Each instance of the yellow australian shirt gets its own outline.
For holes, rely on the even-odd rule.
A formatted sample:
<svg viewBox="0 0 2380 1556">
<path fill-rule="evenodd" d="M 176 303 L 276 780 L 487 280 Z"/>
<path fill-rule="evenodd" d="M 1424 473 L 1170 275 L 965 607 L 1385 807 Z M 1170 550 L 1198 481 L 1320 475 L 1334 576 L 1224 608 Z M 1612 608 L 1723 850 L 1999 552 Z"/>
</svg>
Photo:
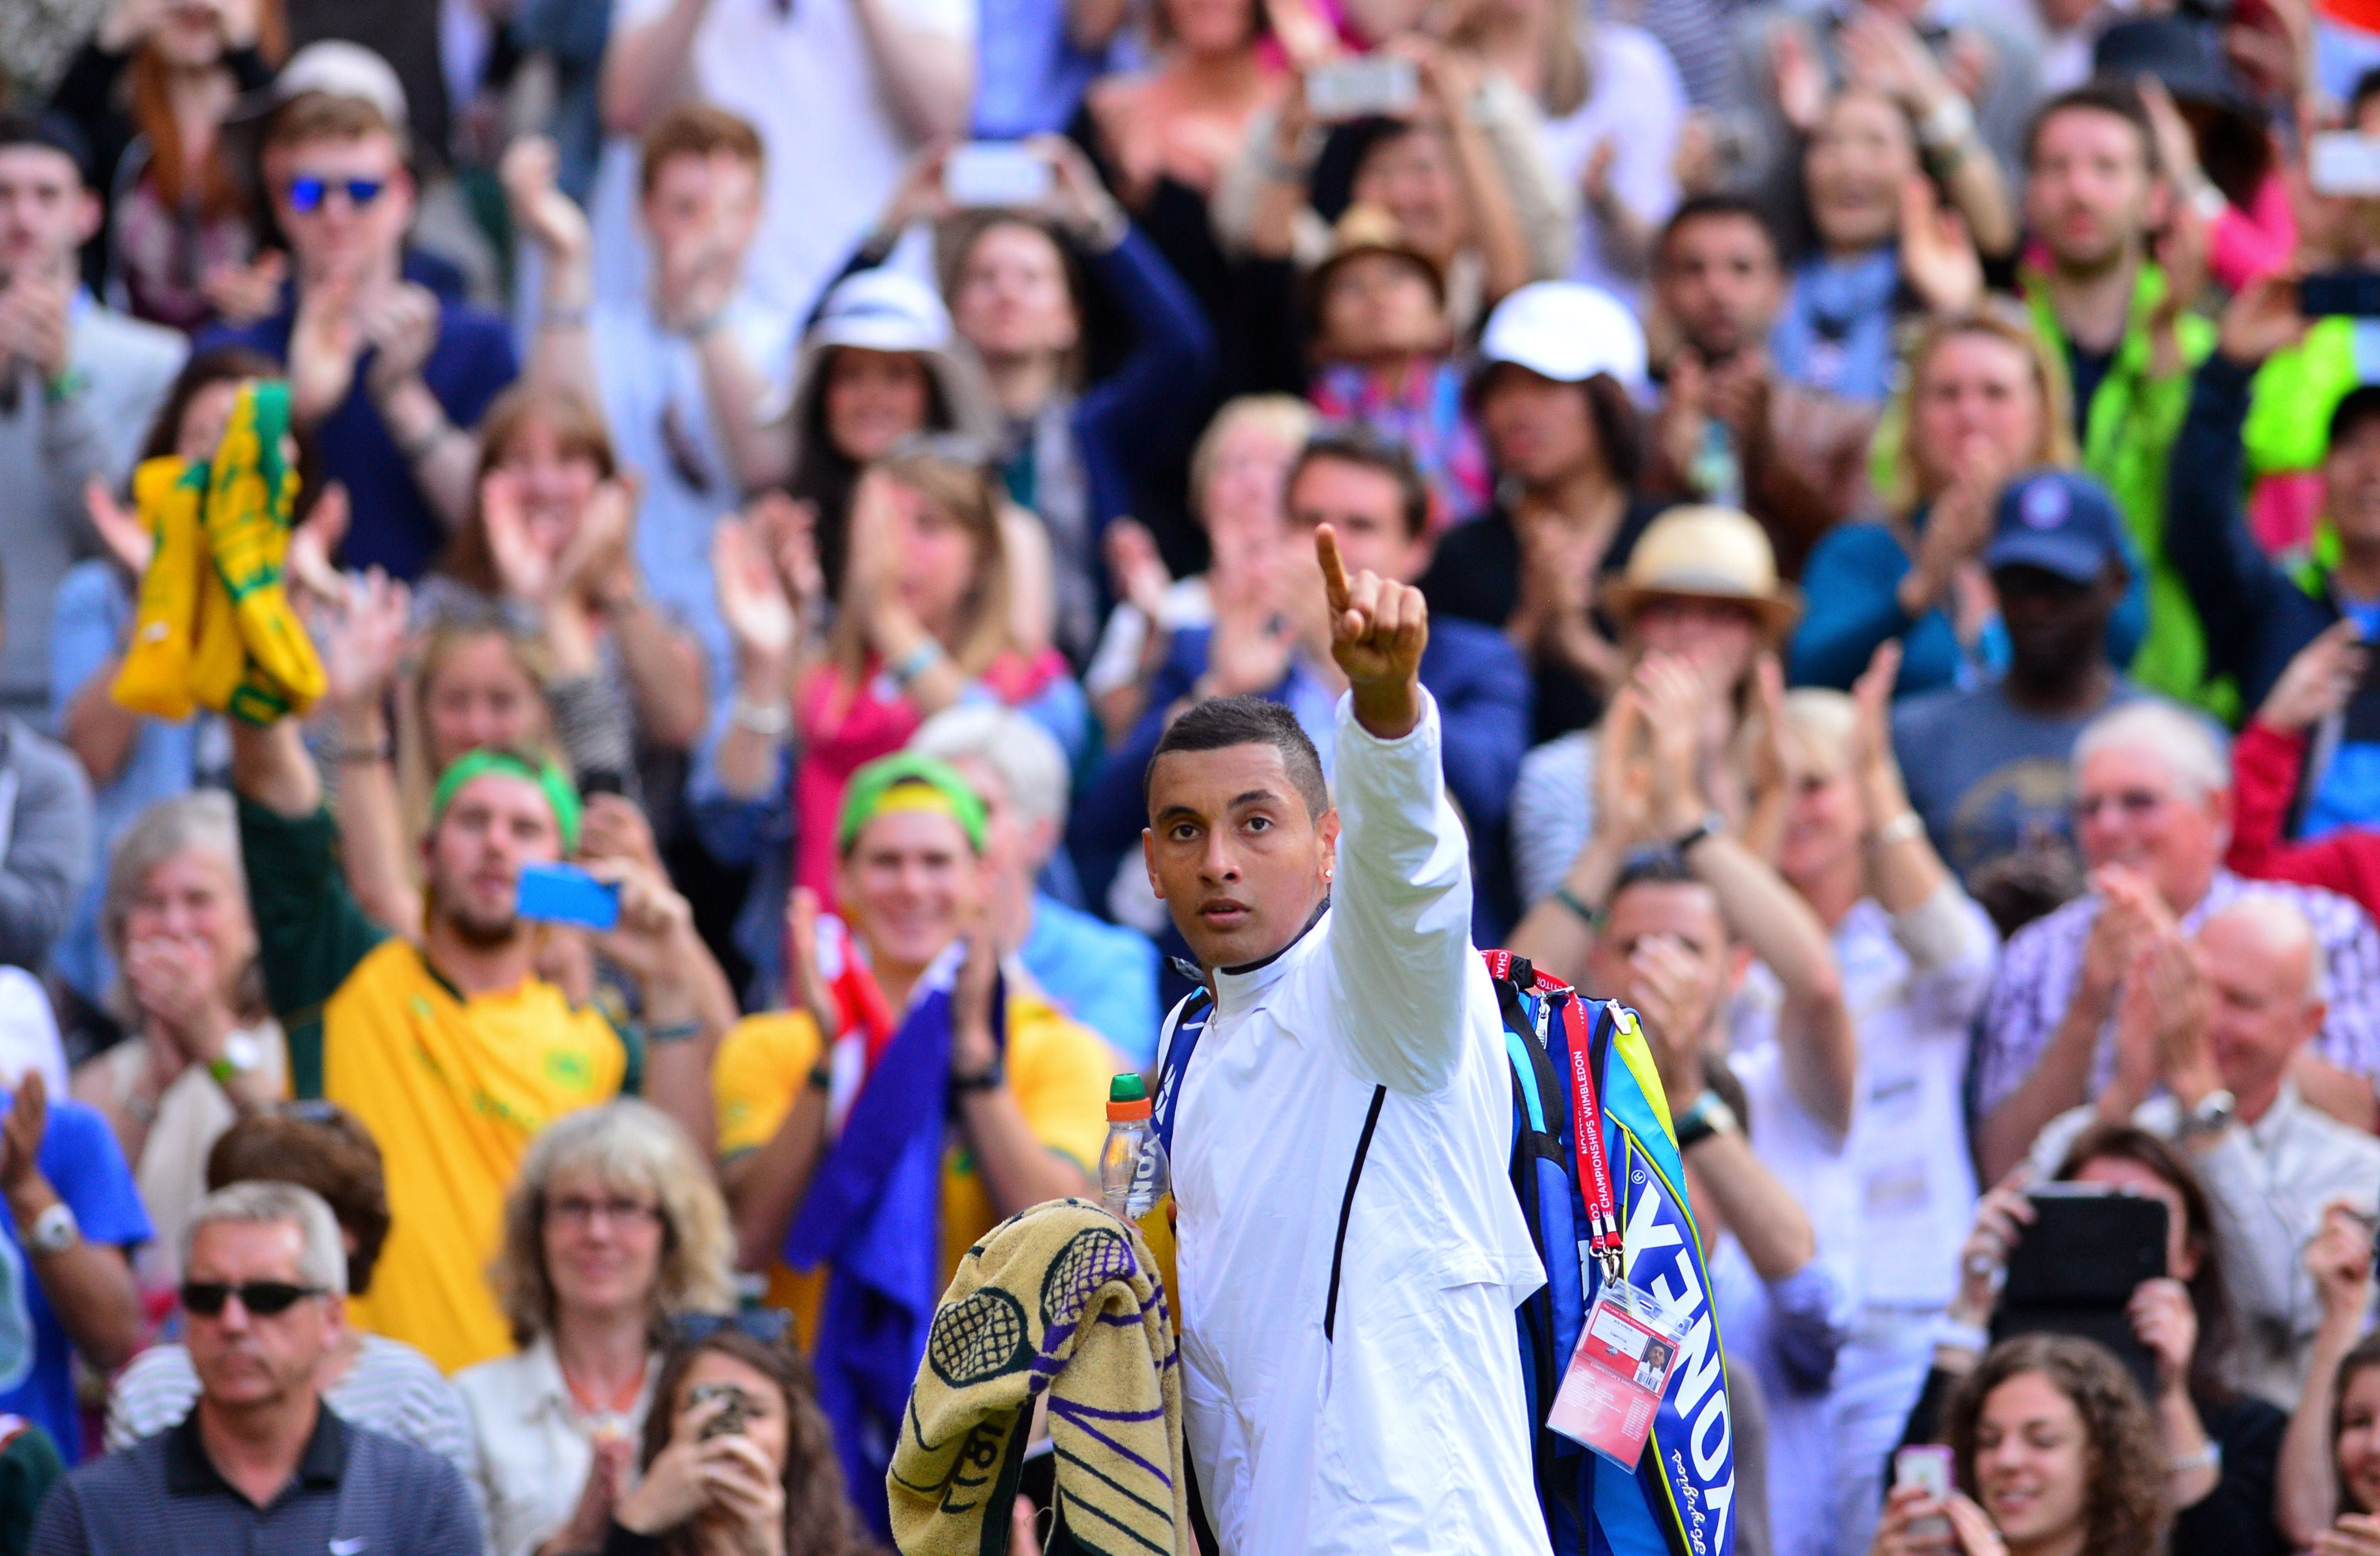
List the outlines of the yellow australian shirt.
<svg viewBox="0 0 2380 1556">
<path fill-rule="evenodd" d="M 243 846 L 268 991 L 287 1036 L 293 1093 L 337 1101 L 369 1129 L 382 1152 L 393 1226 L 368 1295 L 348 1308 L 363 1327 L 417 1346 L 447 1372 L 512 1352 L 512 1341 L 485 1275 L 500 1242 L 503 1200 L 532 1137 L 553 1119 L 636 1088 L 636 1052 L 627 1039 L 595 1009 L 572 1006 L 557 988 L 535 978 L 508 991 L 464 999 L 408 942 L 386 937 L 356 907 L 336 865 L 329 815 L 287 819 L 244 801 L 239 806 Z"/>
<path fill-rule="evenodd" d="M 1094 1031 L 1065 1017 L 1044 998 L 1011 984 L 1007 1003 L 1007 1033 L 1002 1063 L 1008 1084 L 1038 1140 L 1094 1179 L 1106 1129 L 1105 1103 L 1110 1079 L 1127 1065 Z M 728 1032 L 718 1052 L 712 1073 L 720 1151 L 729 1159 L 764 1145 L 779 1127 L 820 1055 L 820 1032 L 807 1013 L 779 1012 L 747 1017 Z M 943 1277 L 946 1282 L 967 1249 L 998 1222 L 984 1185 L 963 1138 L 954 1129 L 944 1157 L 942 1185 Z M 791 1270 L 780 1258 L 770 1268 L 768 1302 L 793 1311 L 805 1349 L 814 1343 L 825 1271 Z"/>
</svg>

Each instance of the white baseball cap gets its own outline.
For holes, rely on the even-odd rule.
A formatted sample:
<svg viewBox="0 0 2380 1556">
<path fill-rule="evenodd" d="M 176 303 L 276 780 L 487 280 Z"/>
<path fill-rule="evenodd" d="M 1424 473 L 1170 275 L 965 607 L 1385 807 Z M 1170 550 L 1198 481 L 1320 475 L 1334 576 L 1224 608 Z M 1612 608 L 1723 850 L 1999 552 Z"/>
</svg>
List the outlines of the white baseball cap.
<svg viewBox="0 0 2380 1556">
<path fill-rule="evenodd" d="M 856 273 L 836 286 L 828 296 L 810 332 L 809 344 L 817 347 L 843 346 L 888 352 L 929 352 L 943 350 L 952 344 L 953 323 L 942 301 L 930 287 L 912 276 L 887 267 Z"/>
<path fill-rule="evenodd" d="M 393 131 L 401 137 L 407 131 L 407 101 L 398 76 L 381 55 L 366 46 L 342 40 L 323 40 L 307 45 L 292 54 L 271 81 L 241 97 L 228 116 L 230 122 L 242 124 L 261 119 L 296 98 L 311 93 L 364 102 L 376 109 Z"/>
<path fill-rule="evenodd" d="M 1477 364 L 1481 371 L 1507 361 L 1560 383 L 1579 383 L 1607 372 L 1633 392 L 1643 387 L 1647 373 L 1647 349 L 1643 330 L 1631 310 L 1610 294 L 1595 286 L 1571 281 L 1546 281 L 1527 285 L 1507 296 L 1490 314 L 1481 339 Z"/>
</svg>

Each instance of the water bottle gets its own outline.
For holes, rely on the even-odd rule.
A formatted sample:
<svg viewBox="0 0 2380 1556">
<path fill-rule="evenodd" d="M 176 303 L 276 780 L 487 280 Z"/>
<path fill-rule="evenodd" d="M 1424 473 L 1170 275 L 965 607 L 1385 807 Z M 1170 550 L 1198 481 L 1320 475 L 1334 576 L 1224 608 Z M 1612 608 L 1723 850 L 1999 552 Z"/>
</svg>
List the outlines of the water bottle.
<svg viewBox="0 0 2380 1556">
<path fill-rule="evenodd" d="M 1151 1126 L 1151 1105 L 1143 1080 L 1136 1073 L 1114 1076 L 1107 1106 L 1109 1127 L 1099 1161 L 1102 1197 L 1108 1210 L 1123 1219 L 1140 1222 L 1171 1194 L 1170 1165 L 1166 1151 Z"/>
</svg>

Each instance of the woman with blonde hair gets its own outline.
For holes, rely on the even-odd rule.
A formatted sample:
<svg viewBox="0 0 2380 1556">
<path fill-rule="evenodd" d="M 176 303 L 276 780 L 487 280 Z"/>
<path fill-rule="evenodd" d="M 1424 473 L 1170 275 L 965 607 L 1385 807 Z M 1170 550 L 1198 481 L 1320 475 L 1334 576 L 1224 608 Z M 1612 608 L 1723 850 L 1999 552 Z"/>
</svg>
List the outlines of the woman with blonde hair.
<svg viewBox="0 0 2380 1556">
<path fill-rule="evenodd" d="M 1218 410 L 1194 445 L 1189 465 L 1190 512 L 1208 541 L 1208 570 L 1174 579 L 1150 531 L 1129 519 L 1110 526 L 1104 547 L 1117 602 L 1083 678 L 1112 745 L 1126 736 L 1145 708 L 1148 682 L 1163 663 L 1174 632 L 1214 624 L 1217 601 L 1256 594 L 1272 552 L 1281 542 L 1286 478 L 1316 423 L 1307 403 L 1286 394 L 1235 396 Z"/>
<path fill-rule="evenodd" d="M 2007 650 L 1988 578 L 1979 564 L 2001 491 L 2018 473 L 2046 467 L 2078 468 L 2062 371 L 2023 316 L 1987 308 L 1934 321 L 1920 333 L 1906 353 L 1906 380 L 1877 436 L 1884 516 L 1838 527 L 1814 547 L 1801 580 L 1811 605 L 1792 640 L 1789 665 L 1793 683 L 1848 689 L 1883 641 L 1900 639 L 1904 650 L 1895 695 L 1904 697 L 1995 675 L 2005 665 Z M 2146 599 L 2134 567 L 2134 584 L 2110 626 L 2108 656 L 2119 665 L 2129 663 L 2146 629 Z"/>
<path fill-rule="evenodd" d="M 477 1440 L 477 1481 L 492 1550 L 501 1556 L 583 1551 L 598 1548 L 636 1461 L 636 1447 L 674 1321 L 685 1315 L 732 1311 L 733 1236 L 725 1206 L 696 1146 L 668 1116 L 640 1100 L 624 1100 L 563 1118 L 533 1141 L 505 1206 L 503 1245 L 489 1275 L 520 1350 L 455 1375 Z"/>
<path fill-rule="evenodd" d="M 754 838 L 771 830 L 766 812 L 791 805 L 794 881 L 831 899 L 835 871 L 833 821 L 846 781 L 861 765 L 902 748 L 928 716 L 962 701 L 996 701 L 1033 716 L 1078 760 L 1087 740 L 1087 706 L 1062 655 L 1047 646 L 1030 649 L 1016 640 L 999 489 L 979 445 L 968 439 L 932 437 L 909 440 L 863 475 L 854 500 L 851 560 L 832 631 L 820 630 L 825 593 L 814 546 L 804 529 L 773 529 L 765 508 L 755 527 L 722 520 L 713 541 L 722 612 L 737 645 L 738 680 L 724 732 L 690 784 L 716 857 L 753 856 L 753 846 L 729 847 L 731 829 Z"/>
<path fill-rule="evenodd" d="M 1852 1236 L 1865 1315 L 1837 1359 L 1828 1404 L 1831 1439 L 1840 1445 L 1831 1503 L 1842 1550 L 1865 1546 L 1882 1500 L 1881 1469 L 1928 1374 L 1932 1326 L 1955 1294 L 1958 1254 L 1976 1192 L 1961 1098 L 1971 1025 L 1991 984 L 1998 942 L 1992 924 L 1936 853 L 1907 796 L 1890 736 L 1888 700 L 1900 650 L 1882 648 L 1850 696 L 1827 688 L 1797 688 L 1784 698 L 1780 744 L 1786 798 L 1777 870 L 1809 906 L 1828 935 L 1858 1033 L 1857 1096 L 1884 1101 L 1857 1108 L 1843 1152 L 1864 1210 Z M 1765 969 L 1753 971 L 1738 1011 L 1773 1019 L 1777 984 Z"/>
</svg>

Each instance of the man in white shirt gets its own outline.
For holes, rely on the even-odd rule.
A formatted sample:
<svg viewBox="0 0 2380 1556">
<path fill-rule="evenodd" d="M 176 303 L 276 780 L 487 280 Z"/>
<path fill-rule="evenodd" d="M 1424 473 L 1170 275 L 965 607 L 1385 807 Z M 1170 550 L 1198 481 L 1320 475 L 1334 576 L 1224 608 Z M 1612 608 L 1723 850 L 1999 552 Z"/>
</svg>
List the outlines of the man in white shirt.
<svg viewBox="0 0 2380 1556">
<path fill-rule="evenodd" d="M 746 261 L 761 225 L 766 158 L 757 129 L 743 118 L 705 103 L 686 103 L 662 115 L 645 135 L 639 176 L 641 229 L 652 252 L 647 291 L 632 300 L 597 297 L 592 235 L 587 219 L 558 186 L 559 155 L 552 142 L 526 137 L 506 152 L 503 174 L 516 229 L 543 253 L 540 304 L 528 372 L 541 383 L 596 397 L 619 460 L 641 480 L 635 539 L 638 567 L 653 605 L 703 643 L 714 696 L 726 696 L 735 665 L 728 634 L 719 612 L 710 553 L 714 525 L 735 512 L 747 484 L 741 474 L 750 439 L 764 435 L 749 413 L 753 403 L 785 394 L 797 334 L 792 313 L 761 304 L 745 283 Z"/>
<path fill-rule="evenodd" d="M 1469 935 L 1472 891 L 1464 829 L 1444 795 L 1438 709 L 1418 680 L 1427 617 L 1419 591 L 1366 572 L 1345 577 L 1332 529 L 1315 533 L 1333 622 L 1333 656 L 1352 685 L 1338 711 L 1335 810 L 1315 749 L 1286 709 L 1251 698 L 1216 699 L 1186 711 L 1161 738 L 1148 770 L 1145 856 L 1152 887 L 1207 969 L 1215 1004 L 1172 1099 L 1186 1431 L 1203 1500 L 1224 1555 L 1548 1552 L 1535 1492 L 1512 1310 L 1544 1278 L 1508 1182 L 1510 1095 L 1497 999 Z"/>
<path fill-rule="evenodd" d="M 2287 1409 L 2299 1398 L 2321 1311 L 2319 1295 L 2300 1258 L 2332 1201 L 2344 1198 L 2358 1214 L 2371 1215 L 2380 1185 L 2380 1141 L 2309 1106 L 2290 1075 L 2297 1055 L 2323 1027 L 2326 1012 L 2321 941 L 2300 905 L 2268 888 L 2254 888 L 2207 918 L 2192 937 L 2164 927 L 2134 958 L 2115 1018 L 2116 1071 L 2095 1104 L 2077 1107 L 2048 1124 L 2029 1156 L 2044 1176 L 2055 1173 L 2073 1140 L 2093 1123 L 2127 1121 L 2183 1146 L 2212 1201 L 2225 1286 L 2239 1322 L 2235 1381 L 2243 1389 Z"/>
<path fill-rule="evenodd" d="M 738 115 L 758 128 L 768 155 L 763 223 L 747 274 L 761 301 L 801 317 L 880 212 L 915 147 L 965 135 L 973 95 L 976 3 L 970 0 L 625 0 L 617 7 L 601 80 L 604 117 L 613 131 L 638 136 L 675 103 L 698 99 Z"/>
</svg>

